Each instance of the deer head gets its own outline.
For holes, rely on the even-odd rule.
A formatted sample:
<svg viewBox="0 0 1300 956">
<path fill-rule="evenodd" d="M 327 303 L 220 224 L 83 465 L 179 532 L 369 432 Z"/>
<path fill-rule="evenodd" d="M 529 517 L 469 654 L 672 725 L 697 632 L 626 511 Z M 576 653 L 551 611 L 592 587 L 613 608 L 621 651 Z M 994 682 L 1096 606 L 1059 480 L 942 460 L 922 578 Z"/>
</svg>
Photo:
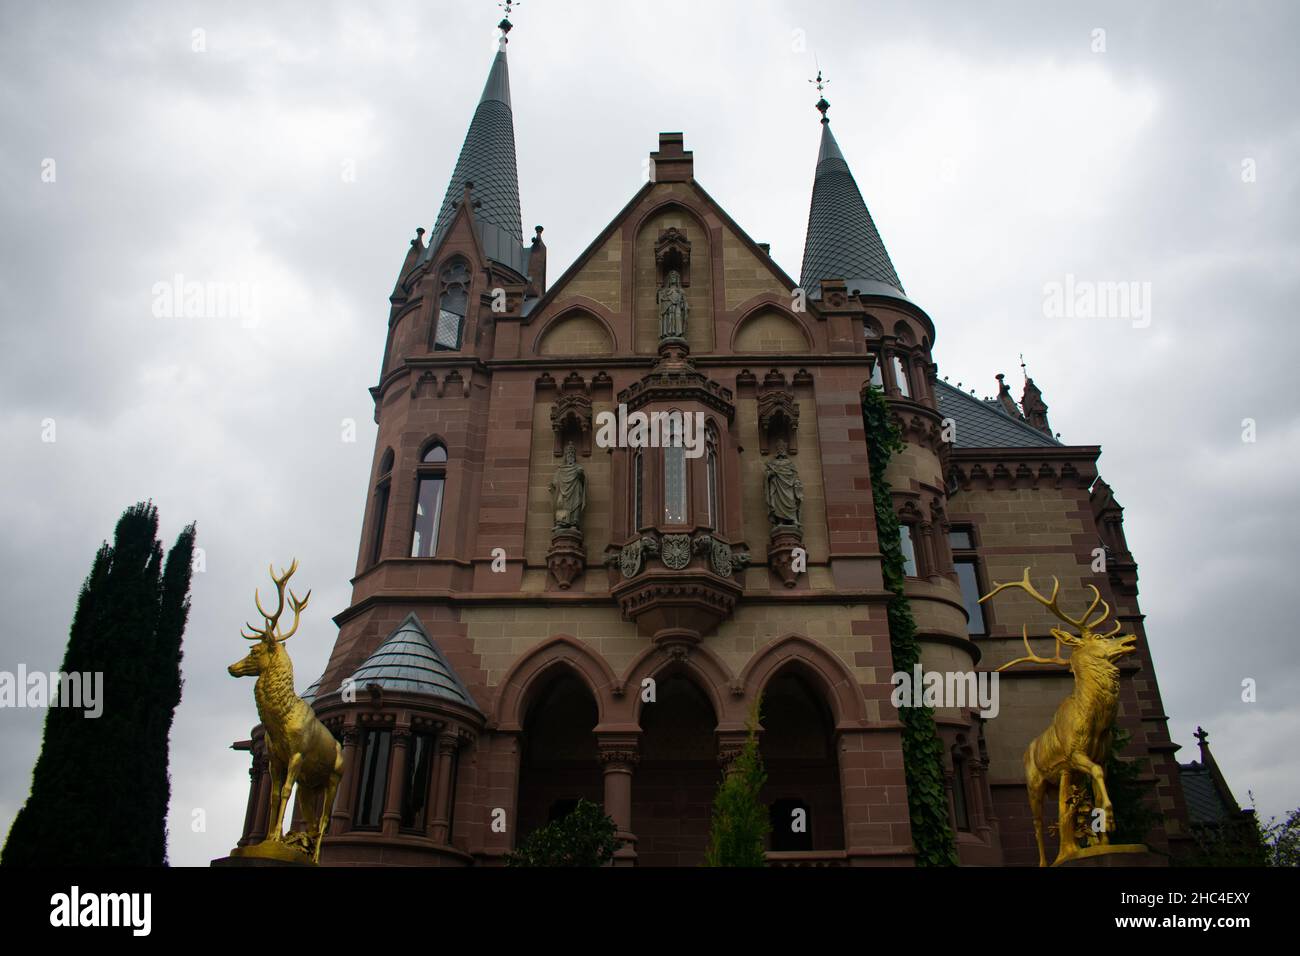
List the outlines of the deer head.
<svg viewBox="0 0 1300 956">
<path fill-rule="evenodd" d="M 981 604 L 1007 588 L 1020 588 L 1045 607 L 1061 621 L 1077 629 L 1077 635 L 1055 627 L 1049 629 L 1056 642 L 1055 656 L 1048 658 L 1035 655 L 1029 644 L 1026 625 L 1021 630 L 1028 655 L 999 666 L 998 671 L 1026 662 L 1066 665 L 1073 669 L 1093 663 L 1103 663 L 1113 667 L 1116 659 L 1136 651 L 1136 635 L 1117 636 L 1122 625 L 1117 621 L 1108 632 L 1098 634 L 1097 629 L 1110 616 L 1110 607 L 1101 597 L 1097 587 L 1089 585 L 1094 600 L 1078 619 L 1065 614 L 1058 606 L 1060 582 L 1053 576 L 1054 587 L 1050 597 L 1045 597 L 1034 588 L 1030 580 L 1030 570 L 1026 568 L 1022 581 L 996 584 L 992 591 L 979 599 Z M 1073 650 L 1069 658 L 1060 656 L 1063 643 Z M 1102 610 L 1097 617 L 1092 616 L 1100 603 Z"/>
<path fill-rule="evenodd" d="M 236 677 L 260 675 L 272 667 L 276 659 L 279 645 L 288 640 L 298 629 L 301 611 L 306 608 L 311 591 L 301 600 L 289 589 L 289 603 L 294 613 L 293 623 L 287 634 L 278 630 L 278 623 L 285 606 L 285 594 L 287 582 L 297 569 L 299 563 L 294 559 L 289 568 L 276 575 L 273 565 L 269 569 L 271 577 L 277 588 L 278 602 L 275 612 L 271 615 L 263 609 L 260 603 L 260 595 L 255 589 L 255 604 L 264 619 L 264 627 L 256 628 L 251 623 L 246 626 L 252 633 L 241 631 L 241 636 L 256 643 L 252 646 L 248 655 L 228 668 L 229 673 Z"/>
</svg>

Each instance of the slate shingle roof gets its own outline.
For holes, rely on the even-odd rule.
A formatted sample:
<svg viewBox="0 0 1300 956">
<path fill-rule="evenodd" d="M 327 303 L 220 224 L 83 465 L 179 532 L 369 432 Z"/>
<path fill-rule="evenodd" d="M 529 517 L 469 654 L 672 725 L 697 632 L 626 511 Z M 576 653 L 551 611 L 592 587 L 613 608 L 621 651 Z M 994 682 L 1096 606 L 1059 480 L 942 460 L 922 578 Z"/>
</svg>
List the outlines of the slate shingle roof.
<svg viewBox="0 0 1300 956">
<path fill-rule="evenodd" d="M 431 640 L 415 614 L 411 613 L 383 644 L 350 677 L 359 693 L 372 683 L 386 690 L 440 697 L 477 709 L 470 694 L 449 664 Z"/>
<path fill-rule="evenodd" d="M 826 278 L 842 278 L 847 281 L 850 293 L 857 291 L 901 295 L 903 288 L 853 176 L 830 129 L 829 123 L 824 123 L 816 171 L 801 272 L 800 284 L 813 298 L 819 294 L 820 280 Z"/>
<path fill-rule="evenodd" d="M 956 422 L 954 447 L 963 448 L 1057 447 L 1061 443 L 1020 420 L 1012 417 L 997 403 L 977 398 L 939 380 L 936 384 L 936 402 L 941 415 Z"/>
<path fill-rule="evenodd" d="M 508 70 L 505 49 L 496 54 L 480 100 L 473 117 L 423 258 L 427 260 L 434 256 L 462 198 L 466 181 L 474 183 L 470 197 L 480 204 L 472 210 L 487 256 L 518 270 L 526 261 L 522 240 L 522 223 Z"/>
<path fill-rule="evenodd" d="M 1230 817 L 1232 811 L 1224 803 L 1217 789 L 1209 769 L 1198 763 L 1194 762 L 1189 765 L 1179 765 L 1179 772 L 1188 811 L 1189 822 L 1193 824 L 1216 823 L 1222 822 Z"/>
</svg>

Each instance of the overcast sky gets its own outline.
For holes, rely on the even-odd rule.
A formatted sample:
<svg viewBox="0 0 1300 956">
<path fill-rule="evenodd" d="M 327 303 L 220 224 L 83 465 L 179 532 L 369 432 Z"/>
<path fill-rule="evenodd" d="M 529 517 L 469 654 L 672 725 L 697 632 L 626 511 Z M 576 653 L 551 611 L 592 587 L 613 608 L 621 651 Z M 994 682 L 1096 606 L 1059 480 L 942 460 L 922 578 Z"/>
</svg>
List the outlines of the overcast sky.
<svg viewBox="0 0 1300 956">
<path fill-rule="evenodd" d="M 1294 621 L 1300 392 L 1292 385 L 1300 263 L 1294 46 L 1300 14 L 1293 3 L 735 3 L 526 0 L 514 16 L 510 63 L 525 232 L 544 224 L 554 280 L 637 190 L 659 130 L 684 130 L 699 182 L 797 279 L 819 133 L 810 76 L 824 68 L 833 126 L 909 295 L 934 317 L 940 374 L 986 396 L 1004 371 L 1018 395 L 1022 352 L 1065 442 L 1102 445 L 1101 470 L 1123 505 L 1161 688 L 1182 761 L 1197 755 L 1192 732 L 1201 723 L 1239 801 L 1252 790 L 1265 817 L 1300 805 L 1300 661 Z M 197 866 L 226 853 L 241 835 L 249 760 L 227 748 L 256 722 L 250 686 L 224 670 L 247 650 L 238 632 L 270 562 L 301 561 L 296 583 L 314 594 L 293 648 L 300 690 L 320 673 L 337 632 L 329 619 L 347 606 L 374 442 L 372 403 L 394 277 L 416 226 L 431 227 L 495 49 L 496 6 L 482 2 L 0 3 L 0 524 L 0 670 L 58 668 L 77 594 L 96 549 L 127 504 L 152 497 L 168 544 L 194 519 L 207 568 L 195 576 L 185 648 L 185 691 L 172 736 L 171 862 Z M 1047 316 L 1044 287 L 1074 281 L 1149 283 L 1150 319 Z M 25 799 L 44 721 L 40 710 L 0 710 L 0 832 Z M 256 319 L 157 315 L 155 286 L 177 277 L 256 294 Z M 1246 678 L 1257 681 L 1257 702 L 1241 701 Z"/>
</svg>

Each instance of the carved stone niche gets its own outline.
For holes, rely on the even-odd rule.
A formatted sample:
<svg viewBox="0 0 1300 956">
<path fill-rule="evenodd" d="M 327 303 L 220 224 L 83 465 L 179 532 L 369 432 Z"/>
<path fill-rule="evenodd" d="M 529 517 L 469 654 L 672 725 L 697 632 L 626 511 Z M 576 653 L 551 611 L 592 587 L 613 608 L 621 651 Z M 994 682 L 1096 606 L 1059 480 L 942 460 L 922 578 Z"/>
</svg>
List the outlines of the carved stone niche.
<svg viewBox="0 0 1300 956">
<path fill-rule="evenodd" d="M 572 440 L 582 456 L 590 458 L 591 452 L 593 414 L 591 399 L 585 382 L 579 377 L 572 375 L 563 382 L 560 394 L 552 405 L 550 416 L 554 437 L 554 457 L 560 457 L 566 444 Z"/>
<path fill-rule="evenodd" d="M 760 453 L 766 456 L 778 440 L 785 440 L 790 454 L 798 454 L 797 440 L 799 419 L 799 408 L 792 389 L 786 386 L 784 379 L 777 372 L 775 379 L 770 372 L 757 395 L 760 445 Z"/>
<path fill-rule="evenodd" d="M 657 285 L 663 285 L 669 272 L 675 270 L 679 272 L 682 287 L 690 287 L 690 262 L 691 244 L 684 231 L 672 226 L 661 231 L 654 247 L 656 267 Z"/>
</svg>

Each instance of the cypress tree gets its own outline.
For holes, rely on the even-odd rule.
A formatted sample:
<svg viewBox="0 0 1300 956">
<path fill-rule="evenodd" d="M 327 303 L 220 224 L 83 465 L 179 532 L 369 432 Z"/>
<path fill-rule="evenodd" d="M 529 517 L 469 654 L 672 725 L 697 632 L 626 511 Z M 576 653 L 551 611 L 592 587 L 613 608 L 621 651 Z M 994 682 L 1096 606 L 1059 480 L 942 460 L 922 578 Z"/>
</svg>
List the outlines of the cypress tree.
<svg viewBox="0 0 1300 956">
<path fill-rule="evenodd" d="M 47 712 L 43 745 L 35 767 L 30 797 L 14 821 L 0 859 L 2 865 L 162 865 L 165 861 L 166 813 L 170 790 L 167 774 L 167 738 L 180 692 L 180 646 L 189 606 L 188 593 L 195 526 L 185 527 L 164 563 L 156 508 L 147 501 L 126 509 L 116 525 L 113 544 L 101 545 L 80 593 L 61 670 L 66 674 L 82 674 L 84 687 L 94 687 L 94 674 L 102 674 L 100 717 L 90 718 L 82 708 L 51 706 Z"/>
<path fill-rule="evenodd" d="M 766 867 L 765 845 L 771 826 L 767 807 L 760 801 L 760 793 L 767 778 L 760 754 L 757 733 L 761 701 L 756 700 L 747 720 L 747 737 L 740 753 L 724 779 L 715 797 L 710 838 L 705 865 L 711 867 Z"/>
</svg>

